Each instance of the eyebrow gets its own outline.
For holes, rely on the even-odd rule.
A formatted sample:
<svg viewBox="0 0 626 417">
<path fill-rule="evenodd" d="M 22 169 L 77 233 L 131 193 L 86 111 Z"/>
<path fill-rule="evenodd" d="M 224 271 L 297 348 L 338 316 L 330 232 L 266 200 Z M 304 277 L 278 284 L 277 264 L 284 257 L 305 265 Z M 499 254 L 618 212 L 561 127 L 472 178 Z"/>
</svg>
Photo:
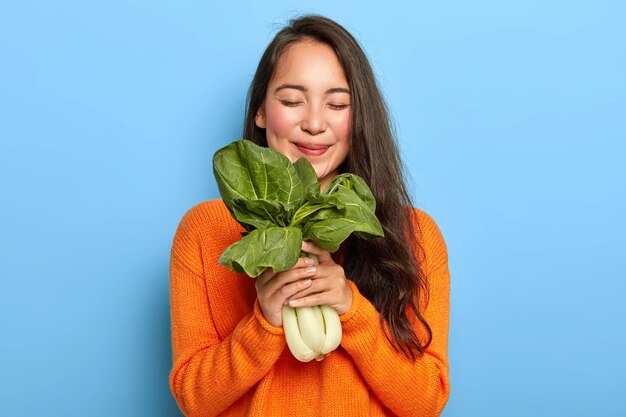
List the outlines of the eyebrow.
<svg viewBox="0 0 626 417">
<path fill-rule="evenodd" d="M 286 89 L 294 89 L 300 91 L 305 92 L 309 91 L 305 87 L 301 85 L 285 83 L 276 88 L 274 91 L 276 93 L 281 90 Z M 348 88 L 338 87 L 327 89 L 326 94 L 341 93 L 343 93 L 350 94 L 350 90 Z"/>
</svg>

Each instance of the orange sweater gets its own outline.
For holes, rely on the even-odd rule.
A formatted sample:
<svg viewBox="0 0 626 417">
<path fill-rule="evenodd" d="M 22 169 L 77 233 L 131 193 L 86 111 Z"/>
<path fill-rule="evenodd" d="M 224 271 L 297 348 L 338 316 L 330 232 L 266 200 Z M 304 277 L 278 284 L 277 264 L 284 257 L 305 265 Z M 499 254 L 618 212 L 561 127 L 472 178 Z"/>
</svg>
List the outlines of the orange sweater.
<svg viewBox="0 0 626 417">
<path fill-rule="evenodd" d="M 417 210 L 421 238 L 426 252 L 425 266 L 430 286 L 430 301 L 424 313 L 433 331 L 433 340 L 426 353 L 415 361 L 409 360 L 391 346 L 380 327 L 379 314 L 370 302 L 359 293 L 355 284 L 349 280 L 353 293 L 353 304 L 350 310 L 341 316 L 343 335 L 341 346 L 321 361 L 302 363 L 294 359 L 286 345 L 283 330 L 268 323 L 261 312 L 257 301 L 253 279 L 229 271 L 218 264 L 218 258 L 226 247 L 240 238 L 242 229 L 232 218 L 220 199 L 199 204 L 187 212 L 181 221 L 174 239 L 171 257 L 170 276 L 173 364 L 170 376 L 170 388 L 181 410 L 188 416 L 258 416 L 269 417 L 292 416 L 435 416 L 441 412 L 449 396 L 447 344 L 449 305 L 449 277 L 446 245 L 435 223 L 426 213 Z"/>
</svg>

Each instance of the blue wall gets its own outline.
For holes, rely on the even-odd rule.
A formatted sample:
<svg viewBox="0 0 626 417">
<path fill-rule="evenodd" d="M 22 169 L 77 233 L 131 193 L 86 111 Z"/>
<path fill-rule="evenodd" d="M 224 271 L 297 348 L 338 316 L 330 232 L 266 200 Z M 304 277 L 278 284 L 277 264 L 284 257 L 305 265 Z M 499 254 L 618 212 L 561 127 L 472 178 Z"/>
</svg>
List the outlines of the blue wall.
<svg viewBox="0 0 626 417">
<path fill-rule="evenodd" d="M 619 1 L 487 1 L 389 2 L 333 1 L 260 3 L 112 1 L 96 2 L 63 1 L 1 2 L 0 7 L 0 312 L 2 377 L 0 381 L 0 416 L 180 416 L 166 384 L 170 365 L 168 285 L 169 247 L 179 219 L 189 207 L 218 195 L 209 163 L 214 150 L 239 137 L 245 93 L 261 53 L 279 25 L 299 12 L 320 12 L 340 21 L 357 36 L 369 54 L 393 114 L 417 205 L 435 217 L 448 241 L 452 279 L 450 358 L 453 392 L 444 416 L 626 416 L 626 305 L 623 301 L 626 284 L 626 195 L 624 162 L 626 145 L 626 7 Z"/>
</svg>

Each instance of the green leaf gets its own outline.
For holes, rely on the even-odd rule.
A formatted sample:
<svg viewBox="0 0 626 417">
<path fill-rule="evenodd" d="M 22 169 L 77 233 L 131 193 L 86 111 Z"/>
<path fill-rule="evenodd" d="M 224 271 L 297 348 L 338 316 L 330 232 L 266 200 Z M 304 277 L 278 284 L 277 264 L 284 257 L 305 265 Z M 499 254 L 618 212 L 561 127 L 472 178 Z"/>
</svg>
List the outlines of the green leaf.
<svg viewBox="0 0 626 417">
<path fill-rule="evenodd" d="M 362 238 L 370 239 L 376 237 L 382 237 L 384 233 L 380 224 L 374 213 L 366 203 L 358 196 L 356 192 L 341 185 L 333 187 L 332 194 L 327 194 L 325 198 L 326 208 L 322 208 L 313 213 L 303 221 L 303 239 L 312 241 L 327 250 L 333 252 L 337 250 L 342 242 L 352 233 Z"/>
<path fill-rule="evenodd" d="M 303 239 L 311 241 L 318 246 L 331 252 L 334 252 L 339 249 L 340 245 L 354 230 L 354 221 L 346 219 L 333 219 L 331 220 L 324 220 L 312 223 L 309 224 L 303 231 Z"/>
<path fill-rule="evenodd" d="M 303 158 L 293 164 L 285 157 L 272 149 L 260 147 L 248 140 L 239 140 L 217 151 L 213 159 L 213 167 L 217 183 L 224 202 L 233 216 L 249 233 L 239 241 L 226 248 L 219 260 L 220 264 L 234 271 L 256 277 L 268 267 L 280 272 L 294 266 L 300 253 L 302 239 L 311 240 L 323 248 L 334 252 L 352 232 L 359 237 L 369 239 L 383 235 L 383 230 L 375 214 L 375 199 L 364 180 L 354 174 L 341 174 L 334 178 L 321 194 L 316 173 L 309 161 Z"/>
<path fill-rule="evenodd" d="M 360 177 L 356 175 L 348 173 L 344 173 L 338 175 L 328 184 L 323 193 L 324 194 L 332 194 L 335 192 L 336 188 L 342 186 L 355 192 L 358 196 L 372 212 L 375 212 L 376 202 L 371 190 L 365 181 Z"/>
<path fill-rule="evenodd" d="M 231 209 L 234 199 L 249 200 L 275 200 L 289 207 L 294 208 L 300 204 L 304 194 L 304 189 L 295 168 L 286 157 L 272 149 L 261 147 L 248 140 L 239 140 L 217 151 L 213 158 L 213 169 L 220 193 L 226 205 Z"/>
<path fill-rule="evenodd" d="M 257 277 L 268 267 L 277 272 L 289 269 L 295 265 L 300 254 L 302 239 L 302 234 L 299 228 L 283 227 L 269 227 L 267 228 L 254 230 L 240 240 L 226 248 L 219 260 L 220 264 L 236 272 L 245 273 L 252 277 Z"/>
<path fill-rule="evenodd" d="M 304 190 L 305 196 L 308 199 L 316 198 L 320 193 L 320 185 L 315 171 L 310 162 L 305 158 L 301 158 L 293 164 Z"/>
<path fill-rule="evenodd" d="M 287 208 L 283 204 L 278 201 L 258 200 L 250 200 L 234 199 L 231 204 L 233 217 L 247 230 L 251 231 L 258 228 L 264 228 L 274 226 L 287 226 L 289 223 L 291 210 Z"/>
<path fill-rule="evenodd" d="M 310 219 L 312 219 L 314 214 L 322 210 L 334 207 L 338 204 L 336 201 L 328 202 L 331 200 L 336 200 L 332 197 L 327 195 L 318 195 L 315 199 L 305 202 L 296 212 L 293 216 L 291 222 L 290 226 L 298 226 L 306 222 Z M 342 204 L 341 207 L 345 207 Z"/>
</svg>

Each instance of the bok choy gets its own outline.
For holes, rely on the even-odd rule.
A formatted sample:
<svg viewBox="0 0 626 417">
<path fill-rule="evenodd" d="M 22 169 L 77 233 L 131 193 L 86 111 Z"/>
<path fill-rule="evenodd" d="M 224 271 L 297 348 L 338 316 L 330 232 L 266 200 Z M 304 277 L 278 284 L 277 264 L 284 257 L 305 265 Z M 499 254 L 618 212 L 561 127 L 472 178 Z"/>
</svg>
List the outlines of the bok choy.
<svg viewBox="0 0 626 417">
<path fill-rule="evenodd" d="M 383 236 L 383 230 L 375 214 L 375 200 L 368 186 L 363 179 L 353 174 L 344 173 L 336 176 L 322 192 L 316 174 L 308 159 L 302 158 L 292 164 L 288 158 L 269 148 L 260 147 L 248 140 L 238 140 L 217 151 L 213 158 L 213 169 L 220 193 L 226 206 L 233 217 L 246 231 L 242 239 L 227 247 L 219 259 L 220 264 L 235 272 L 245 273 L 251 277 L 257 277 L 268 267 L 277 272 L 286 270 L 294 266 L 300 256 L 308 256 L 300 252 L 303 240 L 311 241 L 320 247 L 334 253 L 343 241 L 352 233 L 361 238 L 370 239 Z M 341 326 L 336 311 L 328 306 L 293 308 L 286 305 L 283 309 L 283 326 L 289 348 L 297 359 L 307 362 L 315 358 L 319 360 L 339 345 L 341 338 Z"/>
</svg>

